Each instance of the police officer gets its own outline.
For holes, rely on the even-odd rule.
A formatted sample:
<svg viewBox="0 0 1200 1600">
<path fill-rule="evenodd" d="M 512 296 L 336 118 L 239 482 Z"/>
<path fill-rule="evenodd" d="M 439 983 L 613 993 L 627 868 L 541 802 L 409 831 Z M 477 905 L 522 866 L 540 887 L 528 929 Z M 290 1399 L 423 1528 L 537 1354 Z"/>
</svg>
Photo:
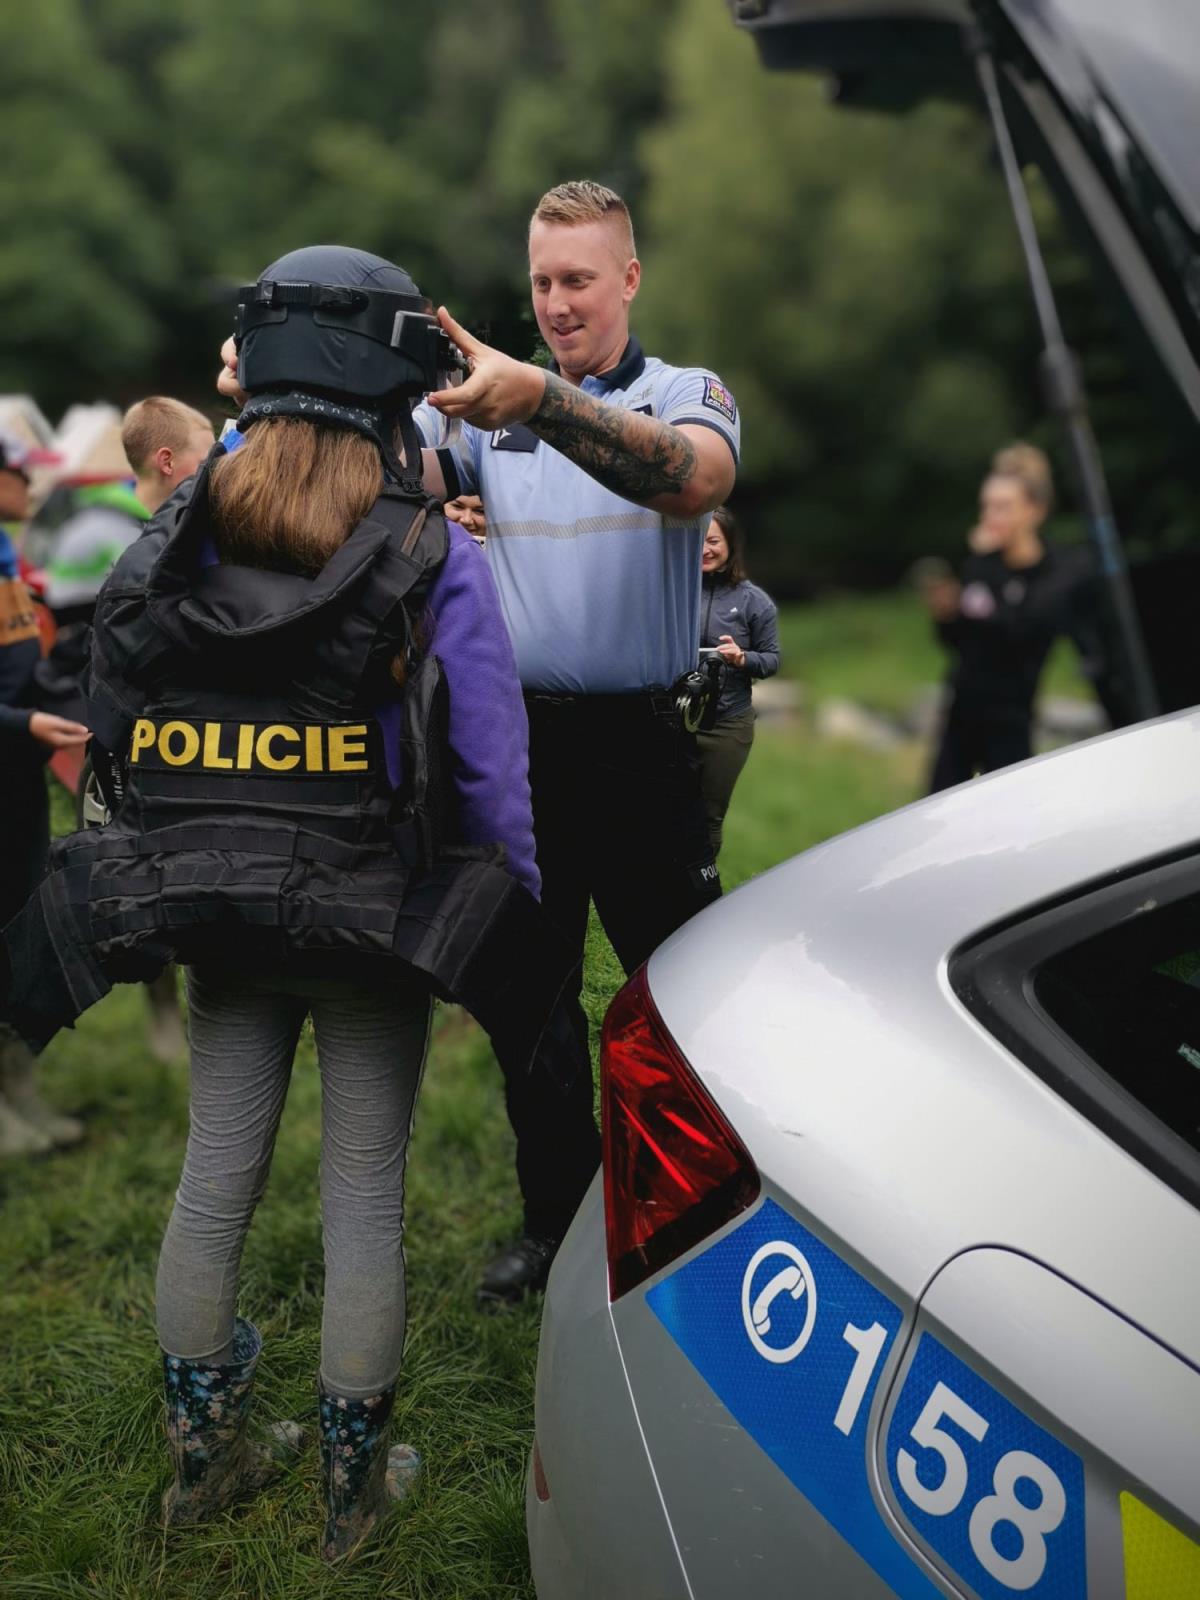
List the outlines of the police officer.
<svg viewBox="0 0 1200 1600">
<path fill-rule="evenodd" d="M 621 197 L 595 182 L 563 183 L 543 196 L 530 220 L 529 257 L 534 313 L 553 360 L 548 370 L 514 360 L 474 339 L 442 308 L 438 318 L 467 358 L 470 374 L 461 386 L 432 393 L 414 415 L 426 446 L 426 482 L 437 495 L 480 494 L 488 517 L 487 553 L 514 648 L 529 717 L 530 777 L 544 909 L 568 938 L 579 964 L 533 1068 L 500 1049 L 524 1209 L 523 1234 L 488 1265 L 479 1290 L 484 1305 L 513 1300 L 543 1286 L 555 1252 L 600 1161 L 586 1025 L 579 998 L 590 899 L 626 971 L 633 971 L 668 934 L 721 893 L 701 799 L 695 738 L 682 724 L 673 686 L 697 661 L 703 530 L 734 484 L 739 443 L 738 411 L 732 394 L 714 372 L 671 366 L 644 353 L 628 327 L 640 280 L 630 215 Z M 233 345 L 226 343 L 219 389 L 238 396 Z"/>
<path fill-rule="evenodd" d="M 113 981 L 147 977 L 171 957 L 190 966 L 191 1128 L 180 1189 L 160 1255 L 156 1303 L 175 1476 L 162 1505 L 169 1527 L 206 1520 L 264 1477 L 270 1462 L 245 1431 L 261 1338 L 236 1312 L 238 1269 L 252 1214 L 264 1187 L 299 1030 L 311 1013 L 322 1077 L 322 1211 L 326 1272 L 319 1392 L 326 1559 L 341 1560 L 361 1544 L 415 1468 L 414 1452 L 386 1441 L 404 1337 L 403 1182 L 407 1145 L 426 1044 L 431 990 L 467 1004 L 513 1057 L 528 1060 L 567 969 L 560 943 L 537 908 L 525 717 L 510 644 L 484 554 L 462 527 L 449 529 L 421 484 L 412 399 L 444 378 L 453 350 L 404 271 L 361 251 L 325 247 L 291 252 L 240 294 L 240 376 L 248 397 L 232 454 L 218 444 L 188 493 L 172 497 L 116 567 L 97 603 L 89 712 L 114 821 L 56 844 L 48 880 L 6 934 L 11 1016 L 35 1044 Z"/>
<path fill-rule="evenodd" d="M 433 394 L 417 417 L 449 491 L 481 494 L 488 518 L 487 553 L 512 638 L 530 719 L 530 776 L 544 905 L 582 958 L 590 898 L 623 966 L 630 973 L 672 931 L 721 893 L 700 791 L 695 737 L 683 726 L 672 686 L 696 664 L 699 636 L 702 543 L 709 515 L 733 487 L 739 444 L 738 411 L 730 391 L 711 370 L 673 367 L 643 352 L 628 323 L 641 278 L 629 212 L 618 194 L 592 181 L 563 183 L 543 196 L 530 219 L 529 254 L 533 309 L 552 361 L 548 370 L 514 361 L 474 339 L 443 311 L 441 321 L 467 357 L 471 372 L 462 387 Z M 487 1266 L 479 1294 L 484 1302 L 508 1301 L 544 1284 L 551 1260 L 600 1159 L 579 972 L 566 1000 L 575 1064 L 566 1074 L 544 1055 L 531 1075 L 502 1057 L 525 1213 L 522 1236 Z M 444 443 L 442 421 L 463 423 L 460 439 Z"/>
</svg>

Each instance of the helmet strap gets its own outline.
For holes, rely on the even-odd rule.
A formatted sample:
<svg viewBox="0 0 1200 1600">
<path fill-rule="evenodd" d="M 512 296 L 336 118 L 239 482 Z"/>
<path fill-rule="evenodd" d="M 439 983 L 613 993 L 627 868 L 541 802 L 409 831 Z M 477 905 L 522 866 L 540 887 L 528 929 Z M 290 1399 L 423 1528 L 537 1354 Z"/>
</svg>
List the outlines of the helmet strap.
<svg viewBox="0 0 1200 1600">
<path fill-rule="evenodd" d="M 238 432 L 244 432 L 257 421 L 274 417 L 296 418 L 324 426 L 356 431 L 374 443 L 383 461 L 385 479 L 397 484 L 405 495 L 424 495 L 421 445 L 408 402 L 402 399 L 396 408 L 387 407 L 376 410 L 353 406 L 316 394 L 297 390 L 286 393 L 266 392 L 251 396 L 237 421 Z M 405 456 L 402 463 L 396 452 L 394 439 L 398 431 Z"/>
<path fill-rule="evenodd" d="M 422 447 L 409 407 L 404 404 L 395 419 L 400 436 L 404 454 L 404 465 L 397 459 L 390 437 L 380 444 L 386 471 L 394 476 L 404 494 L 418 496 L 424 495 Z"/>
</svg>

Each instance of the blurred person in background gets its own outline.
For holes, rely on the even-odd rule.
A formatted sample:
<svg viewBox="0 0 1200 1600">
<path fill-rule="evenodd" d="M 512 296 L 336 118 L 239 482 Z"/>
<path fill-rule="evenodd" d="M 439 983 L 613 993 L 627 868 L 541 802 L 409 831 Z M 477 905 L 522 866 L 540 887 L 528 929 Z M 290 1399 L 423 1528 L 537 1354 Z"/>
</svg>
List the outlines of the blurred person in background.
<svg viewBox="0 0 1200 1600">
<path fill-rule="evenodd" d="M 126 456 L 134 473 L 136 497 L 148 516 L 152 516 L 176 488 L 195 473 L 211 451 L 214 441 L 214 426 L 202 413 L 173 398 L 155 395 L 137 402 L 126 412 L 122 422 L 121 439 Z"/>
<path fill-rule="evenodd" d="M 701 618 L 701 648 L 717 650 L 724 667 L 714 727 L 698 733 L 703 797 L 715 856 L 721 852 L 724 819 L 736 784 L 749 755 L 754 736 L 755 714 L 752 704 L 752 683 L 776 674 L 780 663 L 776 606 L 767 594 L 746 578 L 742 530 L 727 506 L 716 509 L 705 535 L 702 559 L 703 588 Z"/>
<path fill-rule="evenodd" d="M 486 515 L 482 500 L 478 495 L 461 494 L 446 502 L 443 509 L 448 519 L 459 522 L 480 546 L 486 548 Z"/>
<path fill-rule="evenodd" d="M 155 395 L 134 403 L 124 415 L 121 432 L 122 445 L 135 476 L 135 495 L 151 518 L 176 489 L 197 472 L 216 442 L 213 425 L 202 413 L 171 397 Z M 177 1059 L 186 1050 L 186 1039 L 179 1004 L 175 969 L 172 965 L 158 978 L 145 986 L 150 1015 L 150 1047 L 157 1059 L 166 1062 Z"/>
<path fill-rule="evenodd" d="M 89 732 L 80 722 L 37 709 L 35 676 L 43 648 L 32 599 L 19 573 L 17 542 L 30 508 L 25 449 L 18 439 L 0 434 L 0 928 L 18 912 L 42 876 L 49 844 L 49 800 L 43 766 L 54 750 L 82 748 Z M 84 1127 L 77 1119 L 58 1114 L 47 1105 L 36 1086 L 34 1058 L 25 1044 L 9 1029 L 0 1010 L 0 1155 L 38 1154 L 79 1141 Z"/>
<path fill-rule="evenodd" d="M 80 721 L 85 717 L 88 652 L 96 600 L 107 577 L 124 551 L 140 537 L 146 523 L 178 486 L 193 476 L 214 445 L 214 427 L 202 414 L 172 397 L 151 396 L 131 406 L 121 424 L 121 444 L 134 476 L 133 490 L 122 480 L 76 488 L 77 510 L 60 526 L 44 574 L 44 598 L 57 624 L 54 645 L 37 670 L 36 696 L 39 707 Z M 173 966 L 145 986 L 149 1015 L 149 1040 L 152 1053 L 164 1063 L 178 1059 L 187 1049 Z M 94 783 L 89 764 L 58 776 L 76 786 L 80 822 L 89 820 L 85 794 Z"/>
<path fill-rule="evenodd" d="M 980 490 L 980 520 L 968 537 L 969 554 L 958 577 L 928 568 L 920 589 L 940 640 L 953 657 L 947 681 L 948 699 L 930 780 L 932 793 L 1031 756 L 1034 700 L 1045 663 L 1055 641 L 1064 634 L 1076 639 L 1088 676 L 1096 676 L 1093 584 L 1085 553 L 1046 545 L 1041 528 L 1055 501 L 1050 462 L 1040 449 L 1019 441 L 997 452 Z"/>
</svg>

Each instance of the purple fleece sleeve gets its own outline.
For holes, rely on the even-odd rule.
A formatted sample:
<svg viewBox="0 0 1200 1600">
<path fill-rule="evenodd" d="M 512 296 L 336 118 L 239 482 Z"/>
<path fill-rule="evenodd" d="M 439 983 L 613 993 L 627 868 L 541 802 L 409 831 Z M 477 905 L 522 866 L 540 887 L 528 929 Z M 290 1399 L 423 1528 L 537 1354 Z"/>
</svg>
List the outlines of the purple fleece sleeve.
<svg viewBox="0 0 1200 1600">
<path fill-rule="evenodd" d="M 504 843 L 509 871 L 540 900 L 541 881 L 536 862 L 528 771 L 528 724 L 514 657 L 494 581 L 482 550 L 458 523 L 449 522 L 450 544 L 448 556 L 430 591 L 429 607 L 435 621 L 431 648 L 442 663 L 449 691 L 450 711 L 449 734 L 463 839 L 468 844 Z"/>
</svg>

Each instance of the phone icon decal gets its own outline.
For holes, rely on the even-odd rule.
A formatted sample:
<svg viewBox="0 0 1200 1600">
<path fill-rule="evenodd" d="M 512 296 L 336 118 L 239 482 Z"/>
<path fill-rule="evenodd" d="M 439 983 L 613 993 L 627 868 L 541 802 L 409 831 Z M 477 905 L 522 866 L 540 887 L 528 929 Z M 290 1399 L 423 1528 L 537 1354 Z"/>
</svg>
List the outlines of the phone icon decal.
<svg viewBox="0 0 1200 1600">
<path fill-rule="evenodd" d="M 815 1279 L 806 1259 L 796 1247 L 786 1240 L 774 1240 L 755 1250 L 743 1274 L 741 1301 L 745 1331 L 757 1353 L 772 1364 L 783 1364 L 794 1360 L 806 1346 L 813 1332 L 817 1309 L 817 1293 Z M 782 1345 L 767 1337 L 774 1332 L 777 1336 L 796 1326 L 796 1315 L 789 1316 L 783 1329 L 775 1325 L 784 1304 L 791 1301 L 803 1310 L 799 1328 L 789 1342 Z M 761 1269 L 768 1263 L 774 1264 L 774 1272 L 764 1273 Z"/>
</svg>

